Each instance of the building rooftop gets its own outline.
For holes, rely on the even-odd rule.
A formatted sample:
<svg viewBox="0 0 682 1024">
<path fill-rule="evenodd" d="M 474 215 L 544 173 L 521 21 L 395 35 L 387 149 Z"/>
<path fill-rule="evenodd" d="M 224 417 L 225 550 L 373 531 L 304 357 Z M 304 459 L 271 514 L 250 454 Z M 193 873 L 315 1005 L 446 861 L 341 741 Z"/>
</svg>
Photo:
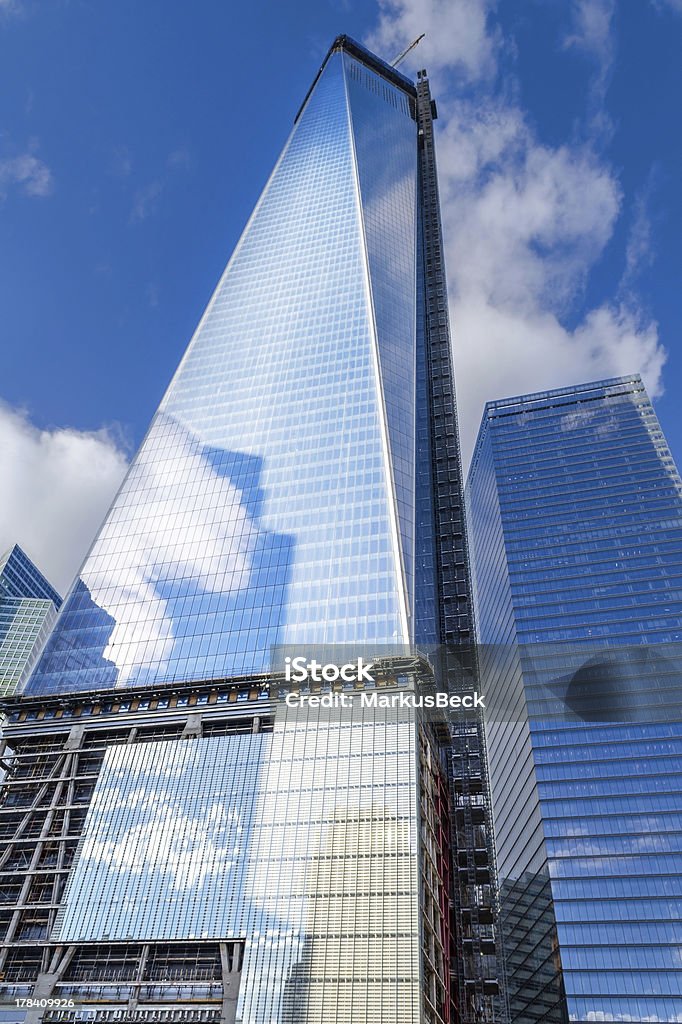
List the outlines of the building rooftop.
<svg viewBox="0 0 682 1024">
<path fill-rule="evenodd" d="M 18 544 L 15 544 L 0 557 L 0 597 L 50 599 L 58 610 L 63 600 L 60 595 L 29 557 Z"/>
<path fill-rule="evenodd" d="M 485 405 L 471 461 L 470 474 L 474 471 L 491 421 L 499 419 L 563 405 L 579 404 L 602 399 L 609 395 L 634 393 L 639 392 L 646 396 L 645 388 L 640 375 L 635 373 L 627 376 L 617 377 L 523 395 L 488 401 Z"/>
<path fill-rule="evenodd" d="M 342 51 L 348 53 L 357 60 L 412 97 L 416 97 L 416 88 L 413 82 L 371 51 L 347 35 L 343 34 L 337 36 L 331 45 L 294 119 L 294 124 L 297 121 L 331 56 L 336 52 Z"/>
<path fill-rule="evenodd" d="M 633 375 L 601 380 L 518 396 L 488 401 L 485 406 L 484 416 L 492 417 L 496 414 L 511 414 L 515 412 L 528 411 L 529 406 L 543 407 L 555 404 L 566 404 L 566 401 L 583 401 L 602 396 L 605 391 L 618 390 L 645 390 L 639 373 Z"/>
</svg>

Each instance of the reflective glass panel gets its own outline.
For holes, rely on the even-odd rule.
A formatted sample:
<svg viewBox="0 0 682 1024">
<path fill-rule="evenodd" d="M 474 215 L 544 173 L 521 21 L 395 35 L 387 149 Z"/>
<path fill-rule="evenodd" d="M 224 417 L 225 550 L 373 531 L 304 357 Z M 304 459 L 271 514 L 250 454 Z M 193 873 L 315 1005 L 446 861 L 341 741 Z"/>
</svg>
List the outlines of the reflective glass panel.
<svg viewBox="0 0 682 1024">
<path fill-rule="evenodd" d="M 222 677 L 267 670 L 271 644 L 408 641 L 414 540 L 414 388 L 416 127 L 401 91 L 337 53 L 331 57 L 303 111 L 215 293 L 79 577 L 29 686 L 30 692 L 63 691 Z"/>
<path fill-rule="evenodd" d="M 237 735 L 112 747 L 108 750 L 87 817 L 83 837 L 52 938 L 60 942 L 244 937 L 246 943 L 238 1018 L 244 1024 L 329 1024 L 375 1024 L 376 1020 L 418 1024 L 420 952 L 415 729 L 409 721 L 388 721 L 385 713 L 366 711 L 357 720 L 323 721 L 297 713 L 277 720 L 274 733 Z"/>
<path fill-rule="evenodd" d="M 516 713 L 516 723 L 497 721 L 487 730 L 513 1021 L 536 1019 L 540 1007 L 550 1021 L 562 1021 L 563 986 L 570 1021 L 670 1021 L 682 1019 L 682 965 L 679 922 L 682 908 L 682 860 L 679 841 L 682 810 L 682 726 L 670 710 L 660 721 L 639 718 L 626 725 L 617 712 L 628 705 L 627 683 L 638 701 L 648 692 L 646 661 L 663 664 L 682 639 L 682 483 L 641 380 L 633 377 L 488 404 L 467 486 L 480 640 L 496 645 L 491 697 Z M 614 674 L 606 707 L 595 702 L 593 686 L 609 683 L 605 675 L 580 676 L 581 701 L 598 711 L 595 721 L 545 721 L 535 713 L 534 681 L 540 663 L 560 682 L 559 664 L 582 647 L 594 668 L 595 653 L 631 646 L 626 662 L 641 661 L 644 671 Z"/>
</svg>

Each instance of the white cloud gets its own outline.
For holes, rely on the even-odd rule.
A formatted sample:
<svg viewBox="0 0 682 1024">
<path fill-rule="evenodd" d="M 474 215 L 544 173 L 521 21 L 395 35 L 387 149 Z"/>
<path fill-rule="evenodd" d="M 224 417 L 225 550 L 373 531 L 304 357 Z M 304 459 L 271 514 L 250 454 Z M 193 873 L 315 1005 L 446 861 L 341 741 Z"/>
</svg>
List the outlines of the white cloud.
<svg viewBox="0 0 682 1024">
<path fill-rule="evenodd" d="M 662 10 L 666 9 L 676 13 L 682 13 L 682 0 L 652 0 L 654 7 L 658 10 Z"/>
<path fill-rule="evenodd" d="M 131 223 L 136 223 L 144 220 L 156 211 L 162 193 L 164 188 L 164 183 L 160 180 L 155 180 L 135 192 L 130 218 Z"/>
<path fill-rule="evenodd" d="M 657 394 L 665 355 L 658 342 L 656 325 L 646 321 L 624 306 L 605 304 L 591 310 L 574 332 L 565 328 L 554 314 L 540 309 L 515 313 L 505 306 L 496 306 L 480 296 L 468 295 L 454 304 L 454 326 L 457 387 L 463 453 L 467 460 L 472 449 L 485 400 L 520 394 L 640 371 L 649 385 L 650 393 Z"/>
<path fill-rule="evenodd" d="M 587 148 L 549 148 L 538 143 L 517 109 L 472 103 L 454 108 L 444 129 L 438 150 L 441 189 L 455 297 L 474 290 L 484 293 L 492 303 L 533 310 L 539 303 L 556 311 L 572 300 L 588 268 L 608 241 L 619 209 L 620 189 L 606 168 L 599 164 Z"/>
<path fill-rule="evenodd" d="M 656 324 L 644 314 L 632 287 L 580 312 L 587 279 L 611 238 L 622 207 L 622 189 L 613 170 L 598 152 L 596 144 L 608 119 L 603 102 L 614 50 L 611 35 L 613 0 L 577 0 L 573 5 L 573 28 L 566 42 L 590 54 L 598 62 L 587 119 L 588 139 L 552 147 L 541 142 L 515 98 L 519 93 L 514 80 L 497 74 L 499 53 L 513 48 L 491 22 L 492 5 L 484 0 L 457 5 L 414 0 L 380 0 L 379 27 L 370 41 L 406 42 L 411 34 L 436 29 L 437 37 L 414 60 L 439 76 L 437 95 L 439 113 L 437 146 L 463 453 L 468 462 L 485 400 L 640 371 L 653 395 L 660 393 L 664 352 L 659 343 Z M 448 83 L 448 70 L 467 72 L 470 88 L 466 99 Z M 638 239 L 632 234 L 629 254 L 622 254 L 626 267 L 637 258 Z"/>
<path fill-rule="evenodd" d="M 121 493 L 121 503 L 126 505 L 126 495 L 145 493 L 144 516 L 138 516 L 132 533 L 129 521 L 107 523 L 93 548 L 89 571 L 82 576 L 94 602 L 111 615 L 115 623 L 103 656 L 114 663 L 119 671 L 118 684 L 122 685 L 139 665 L 155 661 L 165 666 L 175 643 L 173 620 L 161 591 L 174 587 L 176 580 L 199 581 L 204 593 L 234 594 L 248 586 L 253 552 L 259 531 L 248 515 L 239 490 L 227 479 L 219 474 L 202 451 L 196 437 L 175 422 L 173 462 L 160 457 L 154 445 L 142 449 Z M 214 495 L 210 508 L 200 508 L 201 495 Z M 152 563 L 147 555 L 154 551 Z M 157 428 L 157 440 L 163 432 Z"/>
<path fill-rule="evenodd" d="M 573 18 L 572 30 L 565 39 L 565 45 L 575 47 L 594 57 L 602 64 L 610 64 L 613 57 L 613 39 L 611 29 L 611 24 L 614 12 L 614 0 L 573 0 L 572 8 Z"/>
<path fill-rule="evenodd" d="M 11 187 L 16 186 L 27 195 L 33 197 L 45 197 L 51 193 L 53 185 L 52 175 L 47 165 L 31 153 L 25 153 L 15 157 L 0 160 L 0 198 L 4 198 Z"/>
<path fill-rule="evenodd" d="M 572 331 L 561 322 L 581 294 L 587 275 L 610 239 L 621 208 L 621 189 L 611 170 L 584 145 L 550 148 L 538 142 L 519 109 L 491 100 L 487 103 L 454 104 L 439 140 L 439 164 L 463 448 L 466 455 L 471 451 L 484 400 L 641 370 L 654 394 L 659 393 L 664 354 L 658 343 L 656 326 L 641 313 L 632 292 L 587 311 Z M 632 237 L 627 257 L 632 263 L 644 243 L 642 225 Z"/>
<path fill-rule="evenodd" d="M 654 260 L 654 254 L 652 246 L 652 239 L 651 222 L 648 209 L 649 196 L 651 189 L 651 175 L 647 186 L 636 198 L 633 205 L 633 213 L 625 256 L 625 268 L 620 284 L 620 294 L 628 296 L 633 294 L 637 278 L 644 268 L 651 265 Z"/>
<path fill-rule="evenodd" d="M 419 66 L 426 66 L 433 77 L 443 69 L 456 71 L 472 81 L 493 73 L 495 66 L 496 36 L 487 26 L 488 15 L 495 5 L 492 0 L 380 0 L 378 4 L 380 13 L 377 27 L 368 39 L 368 45 L 389 63 L 415 39 L 425 32 L 425 37 L 414 52 Z"/>
<path fill-rule="evenodd" d="M 588 113 L 588 129 L 596 139 L 601 135 L 606 141 L 611 135 L 614 127 L 605 107 L 605 100 L 615 56 L 615 42 L 613 32 L 613 19 L 615 11 L 615 0 L 573 0 L 571 5 L 572 21 L 572 29 L 563 40 L 565 46 L 583 53 L 592 60 L 595 66 L 595 72 L 586 94 Z"/>
<path fill-rule="evenodd" d="M 0 549 L 4 550 L 17 541 L 57 588 L 64 594 L 78 569 L 122 479 L 127 465 L 126 455 L 110 431 L 82 432 L 70 429 L 38 430 L 25 414 L 0 403 L 0 478 L 3 484 L 3 496 L 0 505 Z"/>
</svg>

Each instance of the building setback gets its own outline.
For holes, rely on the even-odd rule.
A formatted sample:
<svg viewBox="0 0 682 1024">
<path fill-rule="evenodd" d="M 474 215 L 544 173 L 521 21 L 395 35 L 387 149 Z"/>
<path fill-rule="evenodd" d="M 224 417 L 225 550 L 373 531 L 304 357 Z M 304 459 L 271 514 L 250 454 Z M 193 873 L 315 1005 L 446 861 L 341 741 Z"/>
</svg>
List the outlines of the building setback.
<svg viewBox="0 0 682 1024">
<path fill-rule="evenodd" d="M 487 403 L 467 485 L 475 604 L 489 719 L 487 736 L 511 1017 L 514 1022 L 665 1021 L 682 1020 L 682 724 L 679 683 L 682 630 L 682 483 L 640 377 L 634 376 Z"/>
<path fill-rule="evenodd" d="M 388 692 L 413 688 L 432 675 L 414 645 L 468 644 L 471 624 L 463 505 L 432 125 L 435 110 L 424 71 L 415 84 L 347 37 L 336 39 L 295 121 L 295 126 L 65 605 L 22 700 L 10 705 L 6 760 L 13 772 L 0 814 L 3 943 L 0 990 L 5 998 L 70 998 L 107 1022 L 125 1007 L 126 1018 L 254 1024 L 466 1024 L 497 1019 L 494 877 L 480 724 L 476 718 L 439 726 L 372 710 L 336 719 L 282 707 L 283 678 L 273 676 L 272 646 L 309 657 L 311 645 L 359 645 L 378 666 L 373 684 Z M 30 1006 L 25 1021 L 75 1020 L 78 1009 Z"/>
</svg>

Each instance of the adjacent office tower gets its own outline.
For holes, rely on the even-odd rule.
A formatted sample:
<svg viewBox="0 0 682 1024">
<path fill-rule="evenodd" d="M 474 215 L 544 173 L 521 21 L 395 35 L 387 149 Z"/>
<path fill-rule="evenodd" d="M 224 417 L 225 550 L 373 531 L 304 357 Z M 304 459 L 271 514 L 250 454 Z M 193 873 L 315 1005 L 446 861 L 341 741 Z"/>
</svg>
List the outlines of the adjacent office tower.
<svg viewBox="0 0 682 1024">
<path fill-rule="evenodd" d="M 47 637 L 61 603 L 61 598 L 21 548 L 15 544 L 0 560 L 0 695 L 6 696 L 17 691 L 30 670 Z"/>
<path fill-rule="evenodd" d="M 482 651 L 482 664 L 491 710 L 488 743 L 509 992 L 513 1022 L 673 1021 L 682 1019 L 682 731 L 679 693 L 682 629 L 682 483 L 640 378 L 635 376 L 487 403 L 468 481 L 473 578 Z"/>
<path fill-rule="evenodd" d="M 1 815 L 4 940 L 1 989 L 7 998 L 72 998 L 106 1020 L 123 1005 L 129 1020 L 230 1021 L 246 1024 L 438 1024 L 489 1019 L 496 993 L 490 843 L 477 722 L 460 726 L 458 757 L 450 759 L 448 732 L 368 712 L 339 718 L 282 710 L 269 648 L 283 644 L 305 656 L 311 645 L 359 644 L 377 663 L 376 686 L 412 687 L 430 668 L 411 648 L 470 638 L 470 614 L 461 486 L 429 89 L 424 71 L 415 84 L 344 36 L 335 41 L 296 119 L 294 128 L 76 582 L 22 700 L 11 707 L 7 758 L 14 772 Z M 28 1020 L 69 1020 L 77 1010 L 29 1006 Z M 448 789 L 453 774 L 458 808 L 451 825 Z"/>
</svg>

